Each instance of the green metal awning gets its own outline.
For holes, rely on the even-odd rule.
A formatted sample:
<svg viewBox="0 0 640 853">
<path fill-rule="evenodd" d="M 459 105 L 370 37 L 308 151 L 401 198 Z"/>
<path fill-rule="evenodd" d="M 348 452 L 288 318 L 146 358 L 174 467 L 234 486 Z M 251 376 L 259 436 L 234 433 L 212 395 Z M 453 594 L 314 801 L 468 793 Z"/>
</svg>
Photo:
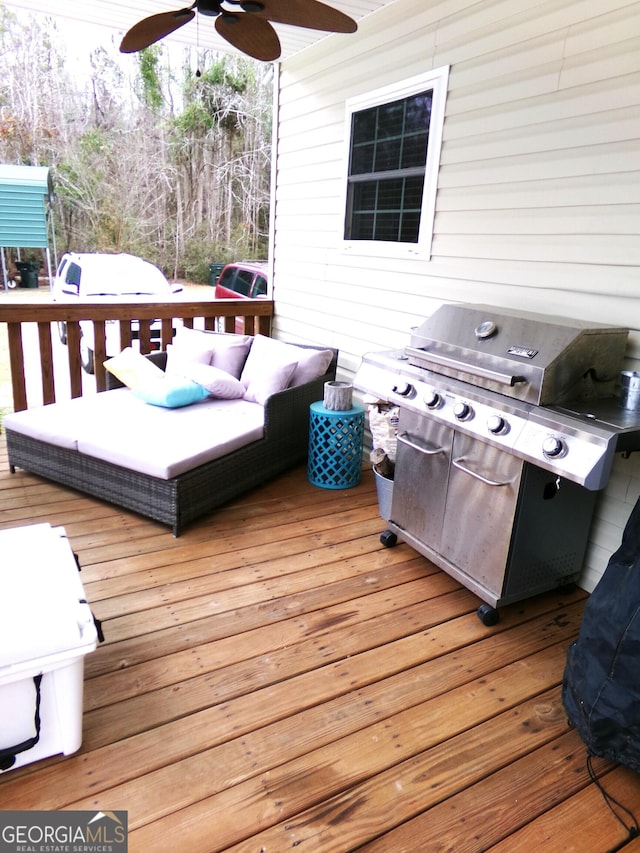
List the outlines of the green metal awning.
<svg viewBox="0 0 640 853">
<path fill-rule="evenodd" d="M 51 214 L 51 207 L 53 200 L 53 185 L 49 169 L 45 167 L 13 165 L 0 165 L 0 257 L 4 289 L 15 286 L 15 280 L 9 278 L 4 249 L 15 249 L 18 260 L 22 249 L 44 249 L 49 280 L 51 283 L 52 271 L 49 245 L 50 237 L 53 242 L 55 261 L 55 239 Z"/>
<path fill-rule="evenodd" d="M 53 197 L 53 187 L 48 167 L 0 165 L 0 248 L 12 247 L 47 248 L 49 243 L 48 226 L 48 209 Z"/>
</svg>

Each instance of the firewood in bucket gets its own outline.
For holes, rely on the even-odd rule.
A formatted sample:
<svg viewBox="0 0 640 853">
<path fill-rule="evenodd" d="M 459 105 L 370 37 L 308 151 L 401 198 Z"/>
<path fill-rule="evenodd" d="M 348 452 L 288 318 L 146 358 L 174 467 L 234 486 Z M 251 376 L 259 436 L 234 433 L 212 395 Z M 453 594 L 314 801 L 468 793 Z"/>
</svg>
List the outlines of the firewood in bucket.
<svg viewBox="0 0 640 853">
<path fill-rule="evenodd" d="M 381 476 L 387 479 L 393 479 L 394 473 L 394 464 L 389 458 L 382 448 L 374 448 L 370 454 L 370 460 L 375 471 Z"/>
</svg>

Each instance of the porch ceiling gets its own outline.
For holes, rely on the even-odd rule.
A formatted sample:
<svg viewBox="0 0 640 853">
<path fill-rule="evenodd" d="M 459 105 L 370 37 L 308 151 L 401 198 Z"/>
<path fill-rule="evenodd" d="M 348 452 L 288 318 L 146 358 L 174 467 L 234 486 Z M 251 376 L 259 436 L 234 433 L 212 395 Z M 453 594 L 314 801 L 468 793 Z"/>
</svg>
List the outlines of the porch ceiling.
<svg viewBox="0 0 640 853">
<path fill-rule="evenodd" d="M 90 3 L 85 0 L 58 0 L 53 7 L 49 0 L 6 0 L 5 6 L 25 9 L 59 18 L 65 18 L 110 28 L 123 35 L 137 21 L 146 16 L 189 6 L 189 0 L 133 0 L 132 4 L 120 0 L 102 0 Z M 197 38 L 200 47 L 222 51 L 233 52 L 233 48 L 223 39 L 219 37 L 212 22 L 201 16 L 199 27 L 193 21 L 165 39 L 167 44 L 180 44 L 195 47 Z M 287 58 L 326 37 L 328 33 L 276 24 L 276 28 L 282 45 L 282 60 Z M 394 0 L 326 0 L 332 5 L 358 21 L 388 4 Z"/>
</svg>

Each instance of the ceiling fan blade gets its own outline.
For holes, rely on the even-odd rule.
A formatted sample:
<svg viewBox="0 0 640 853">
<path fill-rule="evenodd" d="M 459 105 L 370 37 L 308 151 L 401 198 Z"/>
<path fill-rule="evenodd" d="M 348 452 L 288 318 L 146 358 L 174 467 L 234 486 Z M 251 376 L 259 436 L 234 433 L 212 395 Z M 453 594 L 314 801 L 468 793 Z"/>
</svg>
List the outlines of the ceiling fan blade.
<svg viewBox="0 0 640 853">
<path fill-rule="evenodd" d="M 328 5 L 317 0 L 261 0 L 263 10 L 252 13 L 259 17 L 265 18 L 271 21 L 305 28 L 344 33 L 354 33 L 357 29 L 357 24 L 351 17 Z"/>
<path fill-rule="evenodd" d="M 195 13 L 192 9 L 186 8 L 178 11 L 161 13 L 145 18 L 133 26 L 125 35 L 120 46 L 120 52 L 127 53 L 135 52 L 143 49 L 175 31 L 190 21 L 195 17 Z"/>
<path fill-rule="evenodd" d="M 281 48 L 278 36 L 269 21 L 251 14 L 242 12 L 237 14 L 220 14 L 215 21 L 215 27 L 218 33 L 236 48 L 258 60 L 267 61 L 275 60 L 280 56 Z"/>
</svg>

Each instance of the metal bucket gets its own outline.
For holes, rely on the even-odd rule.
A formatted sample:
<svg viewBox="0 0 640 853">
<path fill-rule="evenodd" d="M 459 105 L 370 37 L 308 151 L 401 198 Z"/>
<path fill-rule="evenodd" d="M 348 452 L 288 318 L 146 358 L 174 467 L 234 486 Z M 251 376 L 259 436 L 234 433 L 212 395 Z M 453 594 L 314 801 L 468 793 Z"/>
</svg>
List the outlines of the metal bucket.
<svg viewBox="0 0 640 853">
<path fill-rule="evenodd" d="M 620 375 L 621 386 L 620 391 L 620 406 L 625 409 L 632 411 L 640 411 L 640 372 L 636 371 L 622 371 Z"/>
<path fill-rule="evenodd" d="M 391 516 L 391 510 L 393 491 L 393 480 L 383 477 L 374 470 L 379 508 L 380 516 L 387 522 Z"/>
</svg>

